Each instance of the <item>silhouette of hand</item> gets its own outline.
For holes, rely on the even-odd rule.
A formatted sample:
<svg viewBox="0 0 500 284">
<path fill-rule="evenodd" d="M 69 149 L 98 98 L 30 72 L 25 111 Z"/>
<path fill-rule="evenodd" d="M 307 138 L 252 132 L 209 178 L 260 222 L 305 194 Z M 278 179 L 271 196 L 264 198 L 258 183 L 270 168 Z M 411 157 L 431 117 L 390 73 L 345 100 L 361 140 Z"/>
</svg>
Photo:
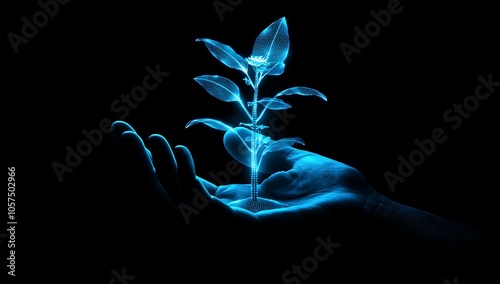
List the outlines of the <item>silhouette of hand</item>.
<svg viewBox="0 0 500 284">
<path fill-rule="evenodd" d="M 364 217 L 366 200 L 375 192 L 367 183 L 361 173 L 349 166 L 317 154 L 291 147 L 265 155 L 260 170 L 270 175 L 259 186 L 259 196 L 286 204 L 287 207 L 265 210 L 254 213 L 239 207 L 237 203 L 250 197 L 250 184 L 216 185 L 196 176 L 193 159 L 188 149 L 182 145 L 171 148 L 167 140 L 161 135 L 153 134 L 143 141 L 130 125 L 122 121 L 113 123 L 114 135 L 127 159 L 128 172 L 133 180 L 139 181 L 138 194 L 142 199 L 135 202 L 159 208 L 162 214 L 150 214 L 148 220 L 158 215 L 166 216 L 145 227 L 156 232 L 148 234 L 159 238 L 157 242 L 149 240 L 155 251 L 159 249 L 154 245 L 160 242 L 174 259 L 187 258 L 192 263 L 191 255 L 196 255 L 199 265 L 207 269 L 213 255 L 225 255 L 228 260 L 225 265 L 236 274 L 244 272 L 246 266 L 238 264 L 250 260 L 243 254 L 237 257 L 231 249 L 221 251 L 220 247 L 237 249 L 243 246 L 257 256 L 273 251 L 277 258 L 291 252 L 290 247 L 301 242 L 315 240 L 319 235 L 331 245 L 337 246 L 329 235 L 334 231 L 336 238 L 367 234 L 354 232 L 351 226 L 362 227 L 359 221 Z M 239 127 L 224 134 L 224 145 L 231 155 L 243 164 L 248 165 L 248 153 L 237 150 L 242 148 L 240 137 L 251 135 L 250 129 Z M 258 262 L 272 273 L 277 273 L 273 269 L 273 257 Z M 179 247 L 171 244 L 187 243 L 191 245 Z M 168 234 L 159 233 L 155 230 L 165 230 Z"/>
<path fill-rule="evenodd" d="M 133 179 L 139 181 L 140 196 L 149 194 L 151 198 L 136 201 L 150 207 L 158 206 L 167 210 L 166 219 L 151 221 L 151 226 L 147 226 L 141 221 L 141 234 L 146 228 L 165 232 L 156 236 L 156 231 L 149 234 L 148 240 L 154 251 L 167 251 L 169 256 L 179 262 L 179 270 L 184 263 L 191 263 L 194 267 L 203 268 L 206 275 L 223 266 L 234 273 L 226 275 L 230 279 L 235 275 L 243 275 L 254 261 L 259 261 L 261 273 L 253 275 L 257 279 L 267 273 L 277 273 L 273 265 L 289 255 L 294 256 L 292 248 L 297 244 L 321 238 L 321 243 L 331 249 L 339 247 L 337 240 L 347 245 L 341 247 L 350 251 L 343 254 L 347 265 L 342 268 L 347 274 L 352 275 L 347 269 L 356 269 L 356 265 L 348 266 L 363 259 L 372 266 L 381 250 L 394 261 L 380 265 L 407 269 L 411 272 L 427 270 L 431 267 L 442 267 L 433 262 L 419 263 L 421 255 L 436 254 L 437 263 L 446 256 L 454 260 L 452 266 L 474 260 L 490 251 L 496 244 L 488 235 L 469 227 L 409 206 L 403 205 L 382 196 L 371 187 L 360 172 L 350 166 L 314 153 L 290 147 L 279 151 L 267 153 L 259 170 L 268 175 L 259 186 L 257 196 L 286 204 L 286 207 L 265 210 L 254 213 L 240 207 L 240 202 L 250 197 L 250 184 L 215 185 L 196 175 L 193 159 L 188 149 L 181 145 L 172 149 L 164 136 L 153 134 L 143 141 L 130 125 L 122 121 L 113 123 L 115 137 L 121 146 Z M 224 135 L 224 144 L 229 153 L 242 164 L 249 166 L 249 153 L 242 150 L 241 144 L 251 132 L 245 128 L 238 127 Z M 150 261 L 143 265 L 156 266 L 160 272 L 163 264 Z M 223 258 L 224 262 L 213 262 L 214 255 Z M 164 250 L 159 250 L 158 244 L 165 246 Z M 372 267 L 373 271 L 383 267 Z M 151 240 L 154 235 L 158 241 Z"/>
<path fill-rule="evenodd" d="M 346 213 L 363 214 L 367 197 L 376 193 L 368 184 L 361 173 L 352 167 L 314 153 L 290 147 L 279 151 L 267 153 L 259 170 L 269 175 L 259 186 L 258 196 L 286 204 L 288 207 L 261 211 L 253 213 L 238 206 L 239 201 L 250 197 L 250 184 L 242 184 L 216 185 L 196 176 L 193 159 L 188 149 L 183 146 L 176 146 L 173 150 L 166 139 L 161 135 L 153 134 L 144 142 L 129 124 L 122 121 L 118 121 L 113 124 L 115 137 L 126 146 L 130 155 L 134 155 L 140 170 L 162 200 L 188 224 L 199 215 L 208 218 L 232 219 L 236 222 L 245 221 L 272 224 L 298 224 L 302 221 L 307 222 L 312 218 L 316 219 L 342 213 L 344 219 Z M 236 127 L 235 132 L 229 131 L 224 135 L 224 144 L 229 153 L 242 164 L 249 166 L 249 153 L 241 150 L 241 141 L 238 135 L 243 138 L 251 135 L 251 131 L 242 127 Z"/>
<path fill-rule="evenodd" d="M 150 208 L 158 208 L 168 221 L 178 226 L 189 225 L 194 219 L 199 224 L 212 224 L 218 221 L 227 220 L 239 214 L 213 195 L 216 186 L 196 176 L 194 164 L 191 154 L 186 147 L 179 145 L 173 148 L 163 136 L 156 134 L 150 135 L 147 139 L 143 140 L 131 125 L 123 121 L 117 121 L 112 124 L 113 135 L 120 148 L 120 154 L 126 160 L 121 162 L 126 164 L 127 174 L 123 178 L 139 186 L 141 202 Z M 209 192 L 205 185 L 213 192 Z"/>
</svg>

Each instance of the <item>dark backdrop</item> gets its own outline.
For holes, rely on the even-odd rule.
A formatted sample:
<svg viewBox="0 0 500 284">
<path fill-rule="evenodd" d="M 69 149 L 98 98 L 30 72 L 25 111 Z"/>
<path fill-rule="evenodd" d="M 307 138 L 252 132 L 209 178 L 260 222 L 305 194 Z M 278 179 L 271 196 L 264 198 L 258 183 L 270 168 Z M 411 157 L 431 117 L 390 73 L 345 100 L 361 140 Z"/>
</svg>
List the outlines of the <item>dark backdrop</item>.
<svg viewBox="0 0 500 284">
<path fill-rule="evenodd" d="M 390 1 L 338 1 L 326 4 L 320 1 L 293 2 L 285 1 L 233 1 L 234 6 L 219 17 L 211 1 L 186 2 L 134 1 L 115 4 L 75 1 L 59 6 L 59 11 L 26 43 L 20 44 L 16 54 L 8 36 L 10 32 L 22 35 L 23 17 L 30 19 L 41 9 L 35 0 L 4 8 L 4 110 L 4 155 L 8 166 L 15 166 L 17 177 L 17 267 L 19 278 L 28 277 L 31 270 L 43 279 L 51 278 L 57 283 L 69 281 L 69 277 L 92 279 L 97 283 L 106 283 L 124 266 L 139 282 L 142 275 L 114 252 L 125 253 L 132 240 L 146 244 L 150 238 L 137 226 L 127 226 L 136 185 L 119 183 L 123 168 L 116 164 L 117 152 L 110 135 L 105 134 L 102 142 L 69 173 L 63 174 L 61 183 L 51 167 L 54 161 L 65 163 L 66 145 L 75 148 L 85 137 L 81 131 L 97 128 L 102 118 L 119 119 L 119 114 L 111 109 L 112 102 L 141 82 L 148 65 L 171 74 L 124 118 L 144 137 L 156 132 L 164 135 L 172 145 L 183 144 L 191 150 L 200 176 L 212 181 L 209 173 L 222 171 L 231 158 L 223 148 L 222 133 L 203 127 L 183 128 L 188 120 L 200 117 L 212 117 L 227 121 L 237 119 L 234 106 L 211 98 L 192 78 L 206 74 L 219 74 L 240 83 L 239 73 L 220 64 L 196 38 L 209 38 L 228 44 L 245 57 L 250 55 L 255 37 L 272 22 L 286 16 L 291 44 L 284 74 L 268 79 L 262 86 L 268 96 L 287 87 L 306 86 L 322 91 L 328 98 L 328 102 L 306 97 L 287 97 L 293 108 L 287 112 L 295 116 L 277 137 L 301 136 L 307 144 L 303 148 L 346 163 L 361 170 L 376 190 L 393 200 L 489 231 L 496 222 L 496 188 L 498 99 L 493 92 L 455 131 L 443 119 L 443 113 L 474 93 L 480 75 L 500 82 L 496 15 L 492 4 L 400 1 L 401 10 L 358 54 L 353 53 L 349 64 L 339 45 L 343 42 L 354 45 L 355 26 L 363 29 L 373 18 L 369 11 L 385 9 Z M 443 128 L 448 137 L 404 183 L 397 183 L 392 193 L 384 176 L 385 171 L 397 172 L 399 154 L 406 158 L 416 147 L 413 140 L 430 138 L 432 129 Z M 297 251 L 308 251 L 314 243 L 296 243 Z M 231 177 L 231 182 L 246 182 L 246 168 L 241 175 Z M 334 279 L 335 268 L 322 273 L 328 279 Z M 447 271 L 440 276 L 451 278 L 461 274 Z M 434 278 L 426 283 L 442 283 L 444 278 Z M 168 282 L 170 274 L 165 264 L 164 280 Z M 286 266 L 292 262 L 284 260 L 278 266 Z M 262 281 L 276 284 L 280 279 Z M 397 273 L 388 268 L 385 274 Z M 115 240 L 126 235 L 126 241 Z"/>
</svg>

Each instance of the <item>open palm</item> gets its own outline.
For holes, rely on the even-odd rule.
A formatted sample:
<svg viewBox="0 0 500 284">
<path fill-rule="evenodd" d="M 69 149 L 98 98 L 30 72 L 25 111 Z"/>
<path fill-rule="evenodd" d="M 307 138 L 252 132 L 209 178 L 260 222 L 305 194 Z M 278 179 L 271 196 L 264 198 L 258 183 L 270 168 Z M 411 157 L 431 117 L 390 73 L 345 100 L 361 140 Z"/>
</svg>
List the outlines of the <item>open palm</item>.
<svg viewBox="0 0 500 284">
<path fill-rule="evenodd" d="M 334 213 L 347 210 L 362 213 L 366 199 L 374 191 L 369 185 L 359 171 L 345 164 L 308 151 L 301 150 L 291 147 L 282 150 L 266 154 L 260 171 L 270 175 L 259 186 L 259 197 L 274 200 L 287 205 L 287 207 L 261 211 L 254 213 L 261 222 L 298 222 L 305 219 L 330 216 Z M 223 201 L 233 208 L 238 207 L 238 202 L 250 197 L 250 184 L 235 184 L 216 186 L 204 181 L 204 185 L 212 195 Z M 250 154 L 240 149 L 247 149 L 238 145 L 242 143 L 240 137 L 244 138 L 252 134 L 249 129 L 236 127 L 235 132 L 227 131 L 224 140 L 225 147 L 234 158 L 243 164 L 249 166 L 250 162 Z"/>
<path fill-rule="evenodd" d="M 286 204 L 288 207 L 260 211 L 254 213 L 238 207 L 238 202 L 250 196 L 250 184 L 231 184 L 218 186 L 196 175 L 193 159 L 187 147 L 179 146 L 172 149 L 164 137 L 156 134 L 150 136 L 144 143 L 131 126 L 124 122 L 119 121 L 114 123 L 115 135 L 123 143 L 128 144 L 128 155 L 135 155 L 142 172 L 141 177 L 145 179 L 144 183 L 150 185 L 164 200 L 165 206 L 170 207 L 188 223 L 199 214 L 204 219 L 232 219 L 237 222 L 246 221 L 269 224 L 295 224 L 335 216 L 346 218 L 346 214 L 363 214 L 365 202 L 369 195 L 375 192 L 368 184 L 361 173 L 347 165 L 314 153 L 290 147 L 282 150 L 266 154 L 259 171 L 270 175 L 259 186 L 259 197 L 273 200 Z M 225 133 L 224 140 L 225 147 L 232 156 L 245 165 L 249 165 L 249 154 L 238 150 L 242 139 L 251 134 L 250 130 L 239 127 Z"/>
</svg>

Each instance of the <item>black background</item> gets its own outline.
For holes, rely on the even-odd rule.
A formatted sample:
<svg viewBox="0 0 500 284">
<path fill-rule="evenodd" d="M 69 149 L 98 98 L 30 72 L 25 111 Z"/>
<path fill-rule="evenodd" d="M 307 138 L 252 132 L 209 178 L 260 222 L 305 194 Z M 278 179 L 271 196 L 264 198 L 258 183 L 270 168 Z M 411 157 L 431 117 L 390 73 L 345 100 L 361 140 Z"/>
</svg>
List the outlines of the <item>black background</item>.
<svg viewBox="0 0 500 284">
<path fill-rule="evenodd" d="M 206 74 L 218 74 L 232 79 L 239 84 L 239 72 L 221 65 L 196 38 L 210 38 L 227 44 L 244 57 L 249 56 L 256 36 L 273 21 L 286 16 L 291 44 L 284 74 L 266 80 L 262 86 L 268 96 L 291 86 L 306 86 L 322 91 L 328 98 L 328 102 L 306 97 L 287 97 L 293 108 L 288 112 L 296 115 L 278 137 L 299 136 L 307 142 L 303 148 L 346 163 L 360 170 L 376 190 L 393 200 L 489 231 L 496 222 L 497 159 L 498 99 L 494 93 L 454 131 L 442 119 L 445 111 L 474 93 L 480 75 L 486 78 L 490 74 L 498 82 L 498 26 L 494 5 L 477 2 L 437 4 L 429 1 L 401 1 L 402 12 L 392 16 L 391 22 L 348 64 L 338 45 L 343 41 L 353 45 L 354 26 L 362 28 L 372 19 L 370 10 L 386 9 L 388 1 L 338 1 L 326 4 L 320 1 L 293 2 L 285 1 L 243 1 L 225 14 L 222 22 L 210 1 L 180 3 L 163 1 L 132 1 L 109 4 L 75 0 L 61 6 L 55 17 L 15 53 L 6 35 L 11 31 L 20 35 L 23 15 L 29 18 L 40 9 L 36 1 L 25 1 L 20 5 L 3 8 L 5 64 L 3 96 L 4 114 L 4 150 L 7 166 L 15 166 L 17 179 L 17 234 L 18 280 L 36 272 L 37 277 L 59 283 L 69 281 L 69 277 L 93 279 L 94 283 L 107 283 L 112 276 L 110 270 L 125 267 L 140 282 L 138 271 L 107 249 L 126 251 L 127 245 L 119 249 L 113 239 L 122 236 L 148 243 L 148 236 L 141 234 L 140 228 L 127 226 L 128 207 L 133 205 L 134 186 L 116 188 L 122 171 L 116 164 L 115 146 L 110 135 L 104 135 L 104 141 L 70 173 L 65 174 L 63 182 L 59 182 L 51 166 L 54 161 L 64 163 L 67 145 L 74 147 L 83 139 L 82 130 L 97 128 L 102 118 L 118 119 L 118 115 L 109 108 L 112 102 L 142 82 L 146 66 L 156 67 L 171 74 L 124 119 L 144 138 L 153 133 L 164 135 L 172 145 L 185 145 L 191 150 L 200 176 L 210 180 L 209 172 L 223 170 L 231 157 L 224 151 L 221 133 L 202 127 L 184 128 L 187 121 L 201 116 L 230 121 L 236 118 L 234 105 L 217 101 L 206 93 L 192 78 Z M 443 127 L 448 137 L 404 183 L 396 184 L 396 192 L 391 192 L 384 177 L 385 171 L 397 172 L 398 155 L 406 156 L 416 148 L 412 140 L 428 138 L 435 127 Z M 447 271 L 426 283 L 442 283 L 444 278 L 460 277 L 461 271 Z M 296 251 L 308 250 L 314 243 L 296 244 Z M 245 182 L 247 176 L 244 170 L 241 175 L 232 178 L 231 182 Z M 333 269 L 321 274 L 329 280 L 337 272 Z M 262 281 L 279 284 L 280 279 Z M 388 267 L 384 274 L 397 273 Z M 405 275 L 401 279 L 411 279 L 415 275 Z M 169 280 L 169 272 L 161 280 Z"/>
</svg>

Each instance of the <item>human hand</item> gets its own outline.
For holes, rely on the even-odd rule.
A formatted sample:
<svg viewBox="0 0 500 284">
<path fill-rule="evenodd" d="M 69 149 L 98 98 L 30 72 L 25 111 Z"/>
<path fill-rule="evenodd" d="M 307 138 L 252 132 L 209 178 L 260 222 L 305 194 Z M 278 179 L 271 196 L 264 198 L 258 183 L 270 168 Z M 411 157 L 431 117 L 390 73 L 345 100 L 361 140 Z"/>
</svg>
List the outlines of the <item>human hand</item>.
<svg viewBox="0 0 500 284">
<path fill-rule="evenodd" d="M 368 184 L 361 173 L 350 166 L 314 153 L 290 147 L 279 151 L 266 153 L 260 168 L 262 172 L 270 175 L 260 183 L 258 196 L 284 203 L 287 207 L 266 210 L 253 213 L 237 206 L 238 202 L 250 198 L 250 184 L 216 185 L 196 175 L 193 159 L 187 147 L 179 146 L 171 148 L 167 140 L 161 135 L 153 134 L 143 141 L 130 125 L 122 121 L 118 121 L 113 124 L 113 132 L 116 139 L 122 147 L 122 153 L 130 157 L 127 162 L 132 179 L 139 181 L 139 196 L 149 195 L 149 198 L 141 197 L 149 207 L 161 207 L 164 216 L 162 220 L 152 222 L 151 228 L 155 230 L 168 230 L 168 236 L 159 238 L 158 242 L 166 244 L 165 239 L 169 239 L 169 244 L 182 243 L 190 243 L 189 253 L 182 247 L 175 257 L 179 259 L 196 253 L 202 266 L 206 265 L 211 255 L 223 253 L 216 248 L 220 246 L 235 248 L 244 246 L 256 256 L 272 251 L 277 255 L 291 253 L 290 248 L 299 243 L 320 237 L 330 240 L 330 234 L 335 233 L 336 240 L 366 235 L 358 230 L 364 217 L 366 200 L 371 196 L 377 194 Z M 239 151 L 243 139 L 252 133 L 248 129 L 239 127 L 234 132 L 228 131 L 224 136 L 224 144 L 228 152 L 244 165 L 249 165 L 248 152 Z M 272 271 L 273 258 L 267 258 L 268 268 Z M 229 249 L 227 258 L 235 260 L 235 255 Z M 241 254 L 241 260 L 246 262 L 245 256 Z M 173 249 L 167 246 L 170 255 Z"/>
<path fill-rule="evenodd" d="M 143 227 L 155 232 L 147 234 L 158 238 L 156 243 L 150 238 L 151 245 L 158 243 L 171 244 L 180 243 L 191 243 L 189 251 L 194 253 L 209 256 L 215 253 L 220 255 L 221 251 L 216 249 L 217 245 L 236 248 L 243 244 L 256 255 L 280 249 L 282 253 L 290 253 L 289 247 L 297 243 L 317 238 L 321 231 L 330 238 L 330 233 L 335 232 L 338 237 L 343 231 L 341 225 L 359 226 L 354 217 L 363 214 L 365 200 L 374 192 L 359 172 L 351 167 L 314 153 L 290 147 L 282 150 L 266 154 L 260 170 L 271 175 L 260 184 L 259 196 L 285 203 L 287 207 L 262 211 L 253 213 L 234 205 L 239 201 L 250 197 L 250 184 L 242 184 L 216 185 L 196 176 L 193 159 L 188 149 L 182 145 L 172 148 L 163 136 L 154 134 L 143 140 L 130 125 L 122 121 L 113 122 L 113 134 L 121 149 L 120 154 L 126 157 L 127 176 L 121 177 L 134 182 L 134 202 L 146 204 L 147 209 L 158 207 L 160 214 L 148 214 L 151 225 Z M 236 132 L 243 138 L 251 134 L 250 130 L 237 127 L 234 132 L 227 132 L 224 137 L 224 145 L 231 155 L 244 164 L 248 165 L 247 153 L 238 151 L 241 141 Z M 173 246 L 178 251 L 175 258 L 182 258 L 190 255 L 184 247 Z M 167 231 L 167 236 L 163 233 L 156 236 L 156 231 Z M 228 259 L 235 259 L 229 250 Z M 172 247 L 165 247 L 172 254 Z M 263 241 L 254 244 L 256 238 Z M 265 238 L 261 235 L 264 229 Z M 348 235 L 356 234 L 349 231 Z M 157 215 L 162 215 L 159 221 Z"/>
<path fill-rule="evenodd" d="M 267 153 L 264 157 L 264 161 L 259 170 L 270 175 L 258 186 L 258 197 L 274 200 L 287 205 L 287 207 L 260 211 L 254 213 L 258 221 L 266 223 L 297 223 L 301 221 L 308 221 L 312 218 L 330 218 L 342 213 L 343 218 L 349 217 L 344 214 L 363 214 L 366 200 L 372 195 L 378 195 L 366 181 L 363 175 L 355 169 L 345 164 L 308 151 L 289 147 L 279 151 Z M 236 210 L 239 202 L 250 196 L 250 184 L 233 184 L 217 186 L 204 181 L 205 187 L 216 197 Z M 242 140 L 251 135 L 251 131 L 243 127 L 239 127 L 225 133 L 224 144 L 228 152 L 238 161 L 246 166 L 250 166 L 250 154 L 247 147 L 241 147 Z"/>
<path fill-rule="evenodd" d="M 113 124 L 114 134 L 127 156 L 135 180 L 139 180 L 140 195 L 149 195 L 150 199 L 136 200 L 151 207 L 155 204 L 167 211 L 163 220 L 144 227 L 167 231 L 167 236 L 161 234 L 156 242 L 148 238 L 156 251 L 158 242 L 167 245 L 166 250 L 173 259 L 183 259 L 187 262 L 193 262 L 192 255 L 196 255 L 200 267 L 206 267 L 207 271 L 222 264 L 216 262 L 209 269 L 207 265 L 212 259 L 214 254 L 220 255 L 224 253 L 228 261 L 224 263 L 234 269 L 241 268 L 238 261 L 257 260 L 272 273 L 273 258 L 267 254 L 271 250 L 278 258 L 291 252 L 290 248 L 296 244 L 320 237 L 331 241 L 330 234 L 335 233 L 335 240 L 357 245 L 349 251 L 350 261 L 355 262 L 370 255 L 377 255 L 377 249 L 382 246 L 386 255 L 395 255 L 395 261 L 408 254 L 407 260 L 418 254 L 445 248 L 439 255 L 448 255 L 449 251 L 463 252 L 463 248 L 482 243 L 484 239 L 473 230 L 445 219 L 411 207 L 401 205 L 382 196 L 371 187 L 360 172 L 350 166 L 314 153 L 292 147 L 266 154 L 259 170 L 269 175 L 259 186 L 258 196 L 288 205 L 286 207 L 253 212 L 240 208 L 237 203 L 250 197 L 250 184 L 215 185 L 196 175 L 193 158 L 185 146 L 176 146 L 173 150 L 162 135 L 153 134 L 143 141 L 130 125 L 119 120 Z M 229 153 L 242 164 L 249 165 L 249 154 L 241 150 L 241 139 L 251 134 L 250 130 L 238 127 L 224 135 L 224 144 Z M 401 240 L 407 247 L 396 246 Z M 175 244 L 190 244 L 188 248 Z M 259 257 L 265 254 L 269 256 L 265 260 Z M 224 252 L 221 247 L 232 248 Z M 389 245 L 395 246 L 392 251 Z"/>
<path fill-rule="evenodd" d="M 121 121 L 113 123 L 115 137 L 125 145 L 129 154 L 134 155 L 143 177 L 169 209 L 187 224 L 203 210 L 204 219 L 231 219 L 238 223 L 246 222 L 273 224 L 297 224 L 315 219 L 341 216 L 345 219 L 350 219 L 346 214 L 363 214 L 367 198 L 376 193 L 368 184 L 361 173 L 350 166 L 314 153 L 290 147 L 282 150 L 266 154 L 260 170 L 270 175 L 259 186 L 259 196 L 286 204 L 288 207 L 266 210 L 253 213 L 239 207 L 237 202 L 250 197 L 250 184 L 242 184 L 216 185 L 196 176 L 193 159 L 188 149 L 183 146 L 178 146 L 173 149 L 162 135 L 153 134 L 144 142 L 129 124 Z M 249 153 L 242 150 L 240 137 L 244 138 L 251 134 L 250 130 L 238 126 L 234 132 L 228 131 L 224 137 L 224 144 L 229 153 L 242 164 L 249 166 Z"/>
<path fill-rule="evenodd" d="M 148 208 L 160 208 L 162 217 L 177 227 L 191 224 L 195 218 L 199 224 L 204 222 L 199 219 L 212 221 L 235 215 L 228 206 L 210 194 L 204 184 L 210 185 L 210 189 L 214 189 L 212 184 L 196 176 L 193 159 L 189 151 L 186 147 L 179 145 L 173 148 L 163 136 L 156 134 L 150 135 L 147 139 L 143 140 L 131 125 L 123 121 L 117 121 L 112 124 L 113 135 L 120 149 L 120 155 L 125 157 L 121 162 L 125 164 L 126 172 L 122 178 L 136 186 L 139 186 L 140 194 L 135 195 L 141 198 L 141 203 L 146 203 Z M 203 216 L 198 216 L 203 209 Z"/>
<path fill-rule="evenodd" d="M 152 279 L 159 278 L 158 273 L 180 274 L 186 282 L 198 282 L 211 272 L 212 255 L 216 254 L 220 256 L 223 250 L 218 247 L 222 245 L 232 247 L 228 241 L 242 239 L 237 237 L 229 237 L 229 233 L 237 233 L 238 230 L 231 231 L 233 227 L 231 221 L 249 219 L 240 216 L 224 203 L 210 194 L 202 183 L 202 179 L 196 177 L 193 161 L 188 149 L 182 146 L 171 147 L 167 140 L 162 135 L 154 134 L 143 140 L 131 125 L 123 121 L 116 121 L 112 125 L 114 139 L 117 145 L 116 158 L 120 174 L 116 183 L 122 195 L 127 195 L 127 206 L 121 211 L 120 216 L 126 219 L 127 225 L 126 235 L 137 232 L 131 241 L 123 241 L 128 247 L 128 254 L 132 256 L 128 263 L 133 263 Z M 182 273 L 187 265 L 197 268 L 197 274 L 187 275 Z M 137 237 L 146 241 L 137 241 Z M 149 256 L 144 259 L 144 252 Z"/>
</svg>

